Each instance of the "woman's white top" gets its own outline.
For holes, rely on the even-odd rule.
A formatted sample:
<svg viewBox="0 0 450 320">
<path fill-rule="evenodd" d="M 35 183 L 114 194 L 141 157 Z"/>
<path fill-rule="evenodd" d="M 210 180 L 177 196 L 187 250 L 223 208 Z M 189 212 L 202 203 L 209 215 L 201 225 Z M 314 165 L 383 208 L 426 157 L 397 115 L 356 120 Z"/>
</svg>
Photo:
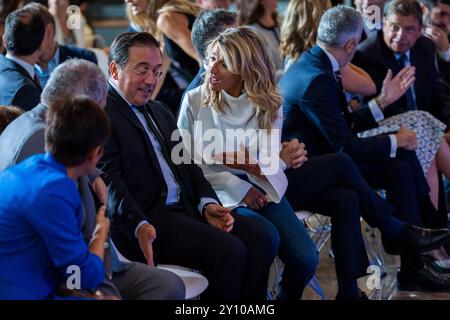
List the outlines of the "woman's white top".
<svg viewBox="0 0 450 320">
<path fill-rule="evenodd" d="M 285 163 L 279 158 L 282 124 L 282 108 L 279 109 L 278 116 L 270 133 L 266 130 L 259 130 L 257 117 L 259 108 L 251 102 L 245 92 L 237 98 L 232 96 L 222 90 L 222 94 L 230 107 L 223 114 L 210 107 L 201 106 L 202 94 L 202 88 L 198 87 L 186 93 L 181 108 L 178 120 L 178 125 L 186 148 L 191 158 L 202 170 L 206 178 L 214 189 L 223 205 L 230 208 L 246 205 L 241 201 L 253 185 L 236 175 L 247 175 L 249 181 L 263 189 L 267 195 L 269 201 L 280 202 L 287 188 L 287 179 L 284 173 Z M 239 151 L 241 145 L 245 141 L 252 158 L 257 160 L 263 174 L 267 178 L 262 178 L 243 171 L 229 168 L 213 157 L 223 152 L 230 152 Z"/>
</svg>

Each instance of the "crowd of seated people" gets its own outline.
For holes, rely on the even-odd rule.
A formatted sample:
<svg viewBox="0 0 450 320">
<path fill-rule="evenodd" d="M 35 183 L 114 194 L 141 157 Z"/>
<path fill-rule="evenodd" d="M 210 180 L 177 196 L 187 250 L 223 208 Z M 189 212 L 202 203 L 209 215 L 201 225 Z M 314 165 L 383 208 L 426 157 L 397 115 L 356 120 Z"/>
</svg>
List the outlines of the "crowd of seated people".
<svg viewBox="0 0 450 320">
<path fill-rule="evenodd" d="M 180 300 L 186 297 L 187 286 L 178 275 L 157 266 L 163 264 L 182 266 L 200 272 L 209 282 L 201 297 L 202 301 L 266 300 L 270 270 L 276 256 L 285 264 L 276 299 L 298 301 L 317 270 L 320 256 L 304 225 L 294 212 L 304 210 L 331 217 L 331 239 L 337 283 L 336 300 L 368 300 L 367 294 L 358 285 L 358 279 L 367 275 L 368 258 L 360 219 L 379 231 L 385 253 L 399 256 L 398 289 L 450 291 L 450 243 L 443 177 L 450 178 L 450 81 L 450 0 L 354 0 L 354 8 L 325 0 L 290 0 L 285 12 L 277 13 L 278 1 L 236 1 L 237 12 L 228 11 L 232 1 L 206 0 L 124 0 L 130 30 L 116 36 L 108 51 L 108 77 L 100 67 L 97 55 L 67 25 L 69 0 L 49 0 L 47 5 L 29 1 L 17 1 L 14 8 L 4 7 L 4 54 L 0 54 L 0 266 L 0 299 Z"/>
</svg>

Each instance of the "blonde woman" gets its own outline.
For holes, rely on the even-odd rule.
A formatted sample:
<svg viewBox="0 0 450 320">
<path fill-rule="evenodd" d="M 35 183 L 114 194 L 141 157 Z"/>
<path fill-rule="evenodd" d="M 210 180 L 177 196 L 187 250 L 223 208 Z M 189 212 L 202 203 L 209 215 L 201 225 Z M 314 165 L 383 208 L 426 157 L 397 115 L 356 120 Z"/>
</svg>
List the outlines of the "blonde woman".
<svg viewBox="0 0 450 320">
<path fill-rule="evenodd" d="M 208 68 L 203 85 L 186 93 L 180 112 L 178 123 L 188 150 L 194 145 L 196 150 L 190 152 L 192 158 L 202 162 L 200 166 L 224 206 L 230 208 L 236 213 L 261 220 L 271 232 L 273 244 L 277 244 L 281 237 L 281 246 L 279 254 L 286 264 L 281 285 L 282 289 L 278 298 L 300 299 L 304 288 L 314 274 L 318 259 L 314 245 L 284 196 L 288 181 L 283 171 L 284 167 L 279 158 L 280 142 L 280 133 L 282 122 L 281 98 L 276 85 L 274 68 L 266 51 L 262 40 L 248 27 L 228 29 L 212 42 L 207 50 Z M 218 141 L 223 142 L 223 146 L 232 143 L 228 148 L 218 148 L 211 154 L 207 154 L 208 142 L 201 137 L 214 131 L 217 135 Z M 235 130 L 245 131 L 248 139 L 243 139 L 242 144 L 226 138 L 229 133 L 240 133 Z M 258 153 L 255 149 L 257 136 L 268 139 L 267 145 L 259 144 Z M 232 160 L 235 155 L 247 159 L 241 164 L 237 164 Z"/>
<path fill-rule="evenodd" d="M 317 31 L 320 20 L 324 12 L 328 9 L 332 7 L 330 0 L 291 0 L 288 5 L 285 17 L 281 26 L 281 42 L 280 46 L 281 54 L 285 60 L 285 71 L 300 57 L 303 52 L 312 48 L 316 44 Z M 350 64 L 340 70 L 344 89 L 348 92 L 358 94 L 365 96 L 376 94 L 376 88 L 375 84 L 368 74 L 362 69 L 357 67 L 352 64 Z"/>
</svg>

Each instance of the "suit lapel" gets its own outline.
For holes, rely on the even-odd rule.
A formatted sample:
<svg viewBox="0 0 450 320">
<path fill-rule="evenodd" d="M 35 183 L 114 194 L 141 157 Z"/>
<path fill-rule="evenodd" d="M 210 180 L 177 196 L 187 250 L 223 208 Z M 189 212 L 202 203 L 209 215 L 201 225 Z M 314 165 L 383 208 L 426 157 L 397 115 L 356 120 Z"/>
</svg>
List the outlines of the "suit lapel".
<svg viewBox="0 0 450 320">
<path fill-rule="evenodd" d="M 153 146 L 148 136 L 147 132 L 127 102 L 122 99 L 111 86 L 110 88 L 110 97 L 114 100 L 119 111 L 138 131 L 144 141 L 144 143 L 149 156 L 158 172 L 163 176 L 162 171 Z"/>
<path fill-rule="evenodd" d="M 37 83 L 35 81 L 25 69 L 20 65 L 14 61 L 7 58 L 4 58 L 10 63 L 10 67 L 13 69 L 14 69 L 34 83 L 37 88 L 41 91 L 42 91 L 42 87 Z"/>
</svg>

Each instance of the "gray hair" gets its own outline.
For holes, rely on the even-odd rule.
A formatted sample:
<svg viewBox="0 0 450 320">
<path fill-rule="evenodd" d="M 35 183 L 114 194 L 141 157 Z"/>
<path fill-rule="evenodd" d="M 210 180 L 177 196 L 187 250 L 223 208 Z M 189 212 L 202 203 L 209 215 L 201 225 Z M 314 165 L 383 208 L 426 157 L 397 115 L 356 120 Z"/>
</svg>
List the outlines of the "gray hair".
<svg viewBox="0 0 450 320">
<path fill-rule="evenodd" d="M 195 21 L 192 28 L 191 35 L 192 42 L 198 55 L 202 61 L 206 61 L 205 54 L 209 43 L 229 26 L 235 24 L 237 20 L 237 16 L 236 13 L 221 9 L 213 9 L 211 10 L 202 11 Z"/>
<path fill-rule="evenodd" d="M 363 20 L 359 12 L 353 8 L 341 5 L 339 5 L 326 11 L 322 17 L 318 29 L 317 40 L 330 47 L 337 48 L 342 47 L 347 42 L 352 39 L 354 39 L 361 35 L 363 28 Z"/>
<path fill-rule="evenodd" d="M 79 96 L 87 96 L 94 101 L 101 107 L 104 107 L 107 93 L 107 83 L 106 78 L 101 69 L 93 63 L 82 59 L 70 59 L 57 67 L 52 73 L 41 95 L 41 102 L 48 106 L 57 100 Z"/>
</svg>

